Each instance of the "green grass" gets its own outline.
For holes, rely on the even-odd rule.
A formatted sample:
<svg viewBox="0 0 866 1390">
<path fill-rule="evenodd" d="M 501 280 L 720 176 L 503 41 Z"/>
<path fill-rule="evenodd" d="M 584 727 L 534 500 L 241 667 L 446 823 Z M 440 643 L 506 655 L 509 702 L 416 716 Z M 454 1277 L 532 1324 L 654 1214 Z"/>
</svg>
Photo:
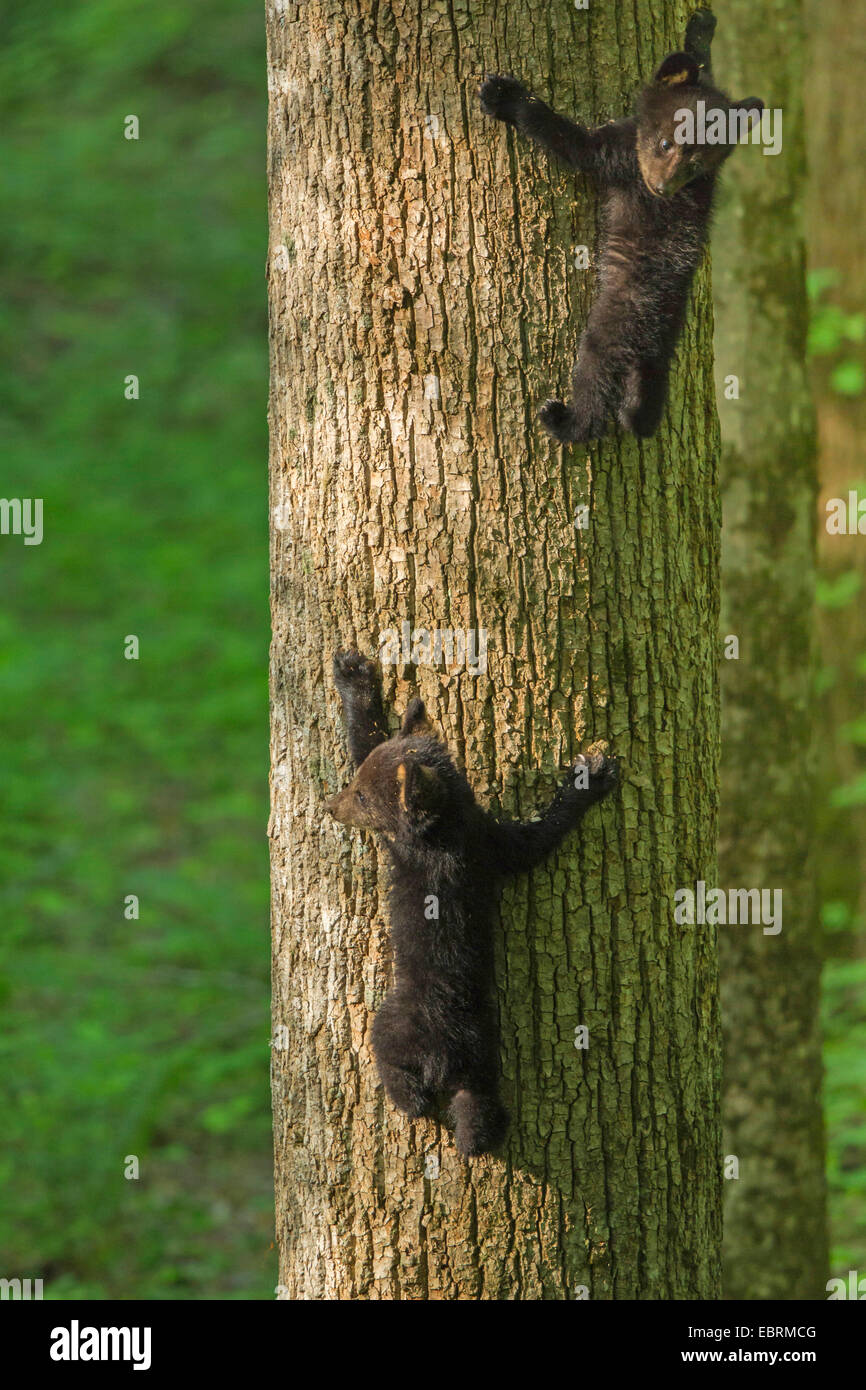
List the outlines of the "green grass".
<svg viewBox="0 0 866 1390">
<path fill-rule="evenodd" d="M 44 542 L 37 547 L 0 535 L 0 696 L 4 733 L 0 996 L 3 1006 L 2 1275 L 45 1278 L 45 1297 L 258 1298 L 273 1296 L 270 1121 L 268 1096 L 266 343 L 264 265 L 266 243 L 264 42 L 261 9 L 218 0 L 203 11 L 190 0 L 100 0 L 52 11 L 13 0 L 0 65 L 0 97 L 6 134 L 0 172 L 0 366 L 2 495 L 44 498 Z M 124 116 L 140 116 L 140 140 L 123 139 Z M 140 400 L 124 400 L 124 377 L 140 376 Z M 123 659 L 127 633 L 140 638 L 140 660 Z M 140 1180 L 123 1178 L 128 1154 L 140 1158 Z M 123 916 L 127 894 L 140 897 L 139 920 Z"/>
</svg>

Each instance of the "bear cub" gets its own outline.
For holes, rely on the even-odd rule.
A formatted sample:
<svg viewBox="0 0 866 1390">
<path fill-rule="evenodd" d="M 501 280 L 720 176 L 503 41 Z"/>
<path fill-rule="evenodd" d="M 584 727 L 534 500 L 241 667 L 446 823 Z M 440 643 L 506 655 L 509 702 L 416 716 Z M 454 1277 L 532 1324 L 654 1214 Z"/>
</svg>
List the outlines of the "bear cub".
<svg viewBox="0 0 866 1390">
<path fill-rule="evenodd" d="M 465 1157 L 496 1151 L 505 1137 L 509 1117 L 499 1098 L 499 1043 L 494 991 L 492 910 L 501 881 L 541 864 L 589 809 L 617 784 L 616 761 L 597 751 L 582 757 L 538 820 L 499 823 L 479 806 L 467 781 L 430 727 L 422 700 L 415 698 L 408 706 L 399 732 L 389 738 L 376 665 L 353 649 L 334 654 L 334 677 L 341 698 L 351 760 L 357 771 L 352 782 L 328 802 L 328 809 L 338 822 L 379 833 L 386 844 L 391 861 L 390 924 L 395 980 L 373 1023 L 372 1042 L 380 1077 L 391 1103 L 412 1118 L 435 1112 L 438 1097 L 449 1098 L 457 1150 Z"/>
<path fill-rule="evenodd" d="M 685 318 L 690 286 L 708 235 L 716 184 L 722 165 L 762 111 L 764 103 L 753 97 L 736 103 L 711 84 L 710 45 L 717 21 L 709 10 L 699 9 L 688 22 L 684 51 L 668 55 L 638 99 L 636 115 L 590 129 L 554 112 L 512 77 L 489 75 L 479 93 L 483 112 L 508 124 L 572 168 L 595 176 L 604 189 L 604 236 L 599 258 L 596 297 L 579 343 L 570 403 L 550 399 L 539 416 L 547 431 L 560 442 L 585 442 L 601 437 L 612 414 L 624 429 L 645 438 L 657 431 L 666 404 L 670 364 Z M 724 112 L 725 135 L 734 143 L 696 143 L 703 126 L 698 118 L 698 103 L 703 101 L 708 131 L 711 111 Z M 695 142 L 681 143 L 690 132 Z"/>
</svg>

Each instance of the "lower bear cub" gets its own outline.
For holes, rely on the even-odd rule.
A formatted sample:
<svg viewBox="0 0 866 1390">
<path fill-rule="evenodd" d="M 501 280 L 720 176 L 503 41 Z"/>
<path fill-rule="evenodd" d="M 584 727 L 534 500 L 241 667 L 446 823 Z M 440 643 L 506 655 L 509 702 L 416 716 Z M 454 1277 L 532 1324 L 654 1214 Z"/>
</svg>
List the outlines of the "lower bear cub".
<svg viewBox="0 0 866 1390">
<path fill-rule="evenodd" d="M 391 1102 L 411 1118 L 434 1112 L 437 1095 L 449 1096 L 457 1150 L 466 1157 L 496 1150 L 505 1138 L 509 1117 L 499 1098 L 499 1047 L 494 992 L 491 916 L 499 882 L 542 863 L 589 808 L 610 792 L 618 780 L 615 761 L 596 751 L 582 758 L 540 818 L 527 822 L 499 823 L 478 805 L 470 786 L 428 724 L 424 704 L 416 697 L 408 706 L 399 733 L 389 738 L 376 665 L 356 651 L 339 651 L 334 658 L 335 681 L 342 701 L 351 759 L 358 770 L 351 784 L 329 801 L 328 810 L 341 823 L 380 833 L 391 857 L 390 917 L 395 982 L 373 1022 L 372 1041 L 380 1077 Z"/>
</svg>

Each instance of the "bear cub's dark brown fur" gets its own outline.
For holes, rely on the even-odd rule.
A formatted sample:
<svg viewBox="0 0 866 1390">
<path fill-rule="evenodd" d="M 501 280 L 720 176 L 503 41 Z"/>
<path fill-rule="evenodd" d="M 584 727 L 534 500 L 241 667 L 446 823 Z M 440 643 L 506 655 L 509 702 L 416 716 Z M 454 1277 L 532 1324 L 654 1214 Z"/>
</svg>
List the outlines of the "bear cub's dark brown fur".
<svg viewBox="0 0 866 1390">
<path fill-rule="evenodd" d="M 437 1096 L 449 1097 L 457 1150 L 466 1157 L 497 1150 L 505 1136 L 509 1117 L 499 1098 L 498 1024 L 493 996 L 492 910 L 499 886 L 506 877 L 528 871 L 550 854 L 590 807 L 613 790 L 617 779 L 614 760 L 597 751 L 582 757 L 540 818 L 522 823 L 498 822 L 479 806 L 466 779 L 431 729 L 421 700 L 411 700 L 398 733 L 389 738 L 376 665 L 356 651 L 340 651 L 334 657 L 334 675 L 343 706 L 351 758 L 358 770 L 353 781 L 327 804 L 337 821 L 381 834 L 391 858 L 390 920 L 395 982 L 374 1020 L 372 1040 L 380 1077 L 391 1102 L 412 1118 L 434 1112 Z"/>
</svg>

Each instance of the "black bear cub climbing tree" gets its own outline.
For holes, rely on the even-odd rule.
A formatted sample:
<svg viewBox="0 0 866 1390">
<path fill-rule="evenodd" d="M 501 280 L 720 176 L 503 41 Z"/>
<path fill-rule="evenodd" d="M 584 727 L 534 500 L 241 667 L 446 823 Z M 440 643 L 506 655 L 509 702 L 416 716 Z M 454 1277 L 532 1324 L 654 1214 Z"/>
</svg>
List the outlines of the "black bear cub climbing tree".
<svg viewBox="0 0 866 1390">
<path fill-rule="evenodd" d="M 352 782 L 327 804 L 330 812 L 341 824 L 379 833 L 389 853 L 389 910 L 395 984 L 376 1015 L 371 1034 L 379 1074 L 389 1100 L 411 1118 L 437 1114 L 437 1098 L 449 1097 L 457 1151 L 467 1157 L 500 1150 L 509 1118 L 499 1098 L 499 1042 L 492 996 L 493 972 L 491 913 L 503 881 L 541 865 L 586 812 L 616 786 L 616 763 L 597 749 L 579 759 L 543 813 L 526 822 L 494 820 L 479 806 L 465 778 L 433 731 L 420 698 L 411 700 L 397 734 L 387 739 L 378 675 L 373 663 L 354 650 L 335 654 L 334 677 L 342 701 L 351 760 L 358 770 Z"/>
<path fill-rule="evenodd" d="M 763 105 L 757 97 L 734 103 L 712 83 L 711 44 L 716 22 L 709 10 L 699 8 L 688 23 L 684 50 L 667 55 L 639 96 L 636 113 L 590 129 L 556 113 L 510 76 L 488 76 L 480 91 L 484 112 L 509 124 L 568 167 L 593 175 L 605 193 L 605 240 L 599 252 L 598 293 L 582 336 L 568 404 L 551 398 L 540 411 L 540 420 L 553 437 L 567 443 L 601 438 L 613 415 L 623 429 L 648 438 L 657 432 L 665 408 L 671 359 L 683 326 L 692 279 L 702 257 L 722 164 L 748 134 Z M 707 109 L 714 120 L 712 135 L 726 138 L 705 140 Z"/>
<path fill-rule="evenodd" d="M 592 304 L 598 209 L 592 183 L 560 169 L 481 113 L 477 92 L 486 72 L 511 73 L 548 104 L 596 123 L 622 116 L 666 54 L 682 46 L 689 9 L 671 0 L 576 8 L 570 0 L 529 7 L 484 0 L 406 5 L 399 0 L 271 0 L 269 11 L 272 602 L 273 1077 L 281 1286 L 288 1298 L 592 1299 L 713 1297 L 718 1293 L 721 1190 L 717 982 L 714 933 L 673 926 L 674 890 L 714 878 L 717 746 L 718 516 L 710 302 L 702 264 L 672 369 L 668 410 L 652 440 L 616 433 L 602 443 L 562 449 L 538 425 L 538 404 L 566 390 L 577 337 Z M 512 880 L 493 919 L 502 1097 L 512 1119 L 501 1153 L 465 1159 L 435 1118 L 410 1119 L 389 1103 L 375 1069 L 372 1022 L 391 984 L 385 862 L 375 837 L 337 825 L 325 807 L 351 777 L 331 655 L 341 647 L 377 654 L 383 631 L 486 633 L 486 662 L 400 662 L 383 667 L 386 701 L 400 710 L 420 695 L 482 806 L 521 821 L 548 804 L 580 751 L 603 739 L 621 763 L 621 785 L 531 874 Z"/>
</svg>

